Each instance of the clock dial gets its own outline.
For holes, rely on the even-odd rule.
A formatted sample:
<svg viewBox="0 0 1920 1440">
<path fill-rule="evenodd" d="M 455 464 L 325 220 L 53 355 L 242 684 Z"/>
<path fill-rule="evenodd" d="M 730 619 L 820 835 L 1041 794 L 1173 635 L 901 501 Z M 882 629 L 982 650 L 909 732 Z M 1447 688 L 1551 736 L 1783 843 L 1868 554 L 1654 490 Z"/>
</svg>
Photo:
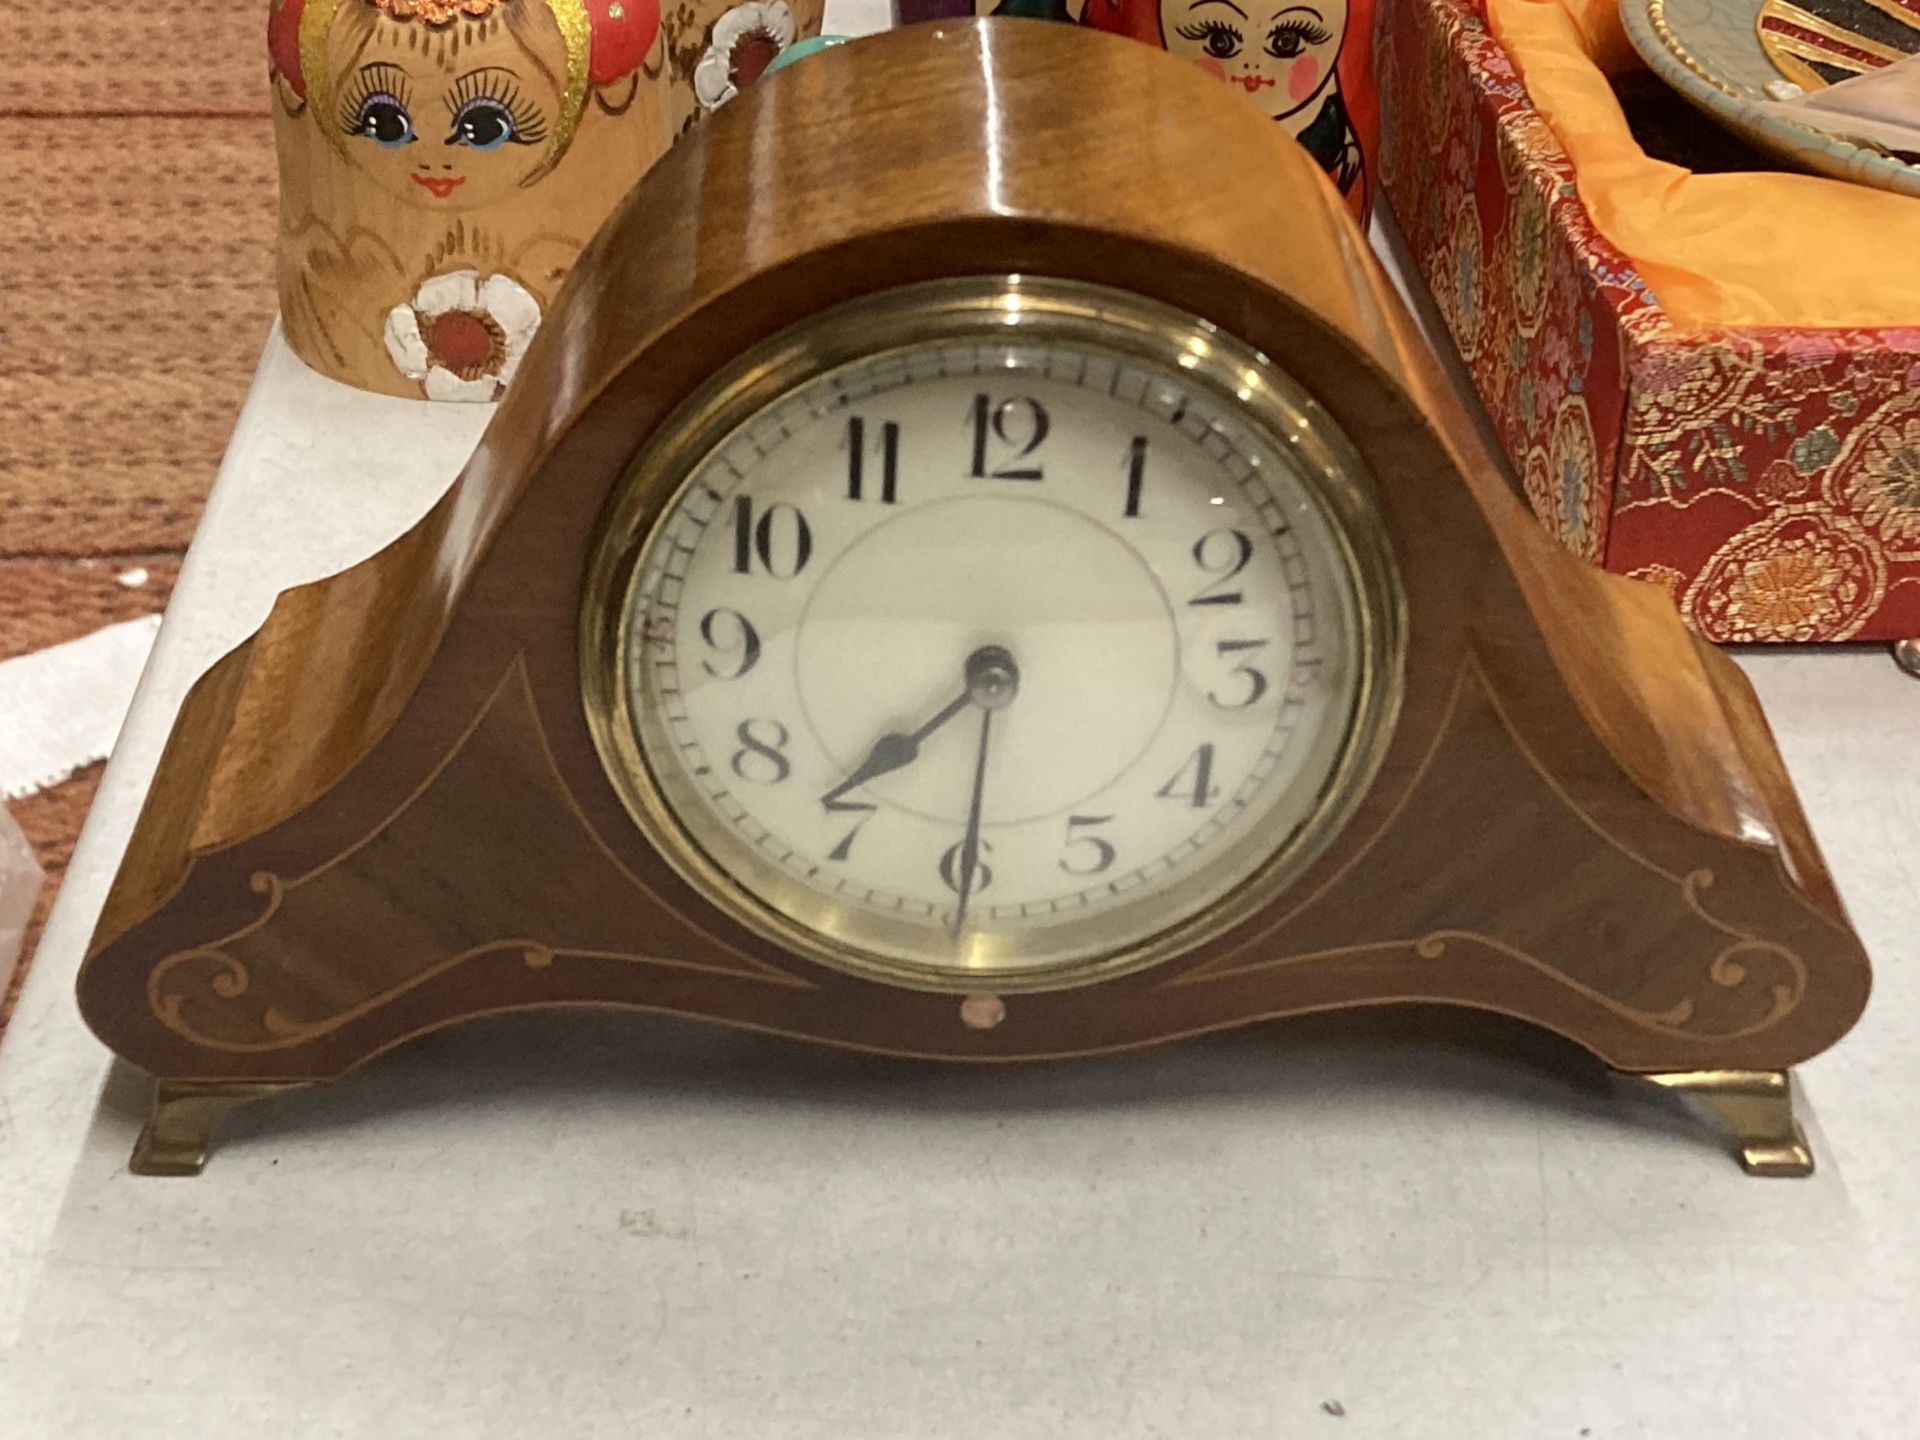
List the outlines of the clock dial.
<svg viewBox="0 0 1920 1440">
<path fill-rule="evenodd" d="M 683 840 L 759 907 L 849 957 L 932 982 L 1033 982 L 1128 952 L 1190 923 L 1307 837 L 1352 753 L 1371 656 L 1356 563 L 1300 440 L 1259 423 L 1241 393 L 1272 380 L 1247 367 L 1232 391 L 1190 360 L 1154 357 L 1083 334 L 1012 333 L 1005 327 L 894 347 L 824 369 L 767 400 L 693 463 L 648 533 L 625 592 L 618 693 L 647 784 Z"/>
</svg>

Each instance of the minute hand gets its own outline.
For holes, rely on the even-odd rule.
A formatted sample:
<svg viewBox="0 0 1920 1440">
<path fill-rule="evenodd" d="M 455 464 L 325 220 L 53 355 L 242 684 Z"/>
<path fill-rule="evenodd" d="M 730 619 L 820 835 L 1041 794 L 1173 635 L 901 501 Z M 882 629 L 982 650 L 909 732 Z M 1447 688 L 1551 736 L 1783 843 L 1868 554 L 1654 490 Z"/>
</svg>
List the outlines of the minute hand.
<svg viewBox="0 0 1920 1440">
<path fill-rule="evenodd" d="M 891 732 L 882 736 L 854 772 L 821 797 L 821 803 L 831 809 L 845 794 L 881 776 L 902 768 L 916 760 L 922 743 L 966 708 L 971 696 L 971 690 L 964 690 L 914 732 Z"/>
<path fill-rule="evenodd" d="M 968 818 L 960 853 L 960 878 L 957 903 L 952 932 L 956 938 L 962 933 L 979 866 L 980 836 L 982 809 L 993 709 L 983 706 L 981 714 L 981 729 L 968 812 Z"/>
</svg>

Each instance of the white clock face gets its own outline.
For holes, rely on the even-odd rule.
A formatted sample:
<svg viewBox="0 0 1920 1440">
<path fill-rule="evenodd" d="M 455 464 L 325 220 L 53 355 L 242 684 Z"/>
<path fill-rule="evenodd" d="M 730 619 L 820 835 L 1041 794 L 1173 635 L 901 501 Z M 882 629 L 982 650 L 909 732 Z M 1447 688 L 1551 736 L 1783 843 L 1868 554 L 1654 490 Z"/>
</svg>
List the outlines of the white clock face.
<svg viewBox="0 0 1920 1440">
<path fill-rule="evenodd" d="M 629 589 L 620 679 L 635 740 L 658 796 L 692 845 L 759 905 L 839 945 L 934 979 L 1020 979 L 1137 946 L 1200 915 L 1297 839 L 1350 747 L 1364 662 L 1353 562 L 1287 437 L 1255 426 L 1234 400 L 1184 370 L 1089 344 L 984 338 L 898 348 L 821 374 L 775 399 L 699 460 L 648 536 Z"/>
</svg>

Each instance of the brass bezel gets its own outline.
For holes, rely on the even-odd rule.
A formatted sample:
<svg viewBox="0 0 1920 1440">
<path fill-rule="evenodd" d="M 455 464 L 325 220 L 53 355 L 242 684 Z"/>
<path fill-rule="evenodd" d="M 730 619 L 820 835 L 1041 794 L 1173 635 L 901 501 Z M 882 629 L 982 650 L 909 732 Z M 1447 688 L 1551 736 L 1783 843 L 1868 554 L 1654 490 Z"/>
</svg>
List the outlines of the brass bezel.
<svg viewBox="0 0 1920 1440">
<path fill-rule="evenodd" d="M 594 545 L 583 588 L 579 656 L 584 717 L 610 782 L 642 834 L 697 893 L 752 931 L 820 964 L 879 983 L 940 993 L 1027 992 L 1085 986 L 1164 962 L 1238 925 L 1276 899 L 1323 851 L 1349 820 L 1377 771 L 1398 718 L 1404 679 L 1406 608 L 1391 541 L 1360 456 L 1306 390 L 1267 358 L 1200 318 L 1128 293 L 1079 282 L 1001 275 L 921 283 L 848 302 L 771 336 L 704 384 L 643 441 L 612 497 Z M 1321 511 L 1351 583 L 1359 674 L 1337 759 L 1294 835 L 1218 901 L 1146 939 L 1048 966 L 918 965 L 864 948 L 834 932 L 843 908 L 778 870 L 763 877 L 808 924 L 750 891 L 710 857 L 669 807 L 639 745 L 626 677 L 632 594 L 648 539 L 710 454 L 740 427 L 794 388 L 847 363 L 927 342 L 1012 339 L 1091 346 L 1181 370 L 1270 437 L 1275 449 L 1298 457 L 1303 488 Z"/>
</svg>

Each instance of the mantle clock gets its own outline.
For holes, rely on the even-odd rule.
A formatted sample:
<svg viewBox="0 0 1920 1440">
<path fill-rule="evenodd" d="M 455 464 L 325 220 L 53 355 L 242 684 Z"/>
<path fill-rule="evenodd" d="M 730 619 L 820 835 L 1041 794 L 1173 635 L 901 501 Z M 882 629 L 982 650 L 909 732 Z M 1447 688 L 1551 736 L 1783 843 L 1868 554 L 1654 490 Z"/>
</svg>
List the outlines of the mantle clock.
<svg viewBox="0 0 1920 1440">
<path fill-rule="evenodd" d="M 1478 1007 L 1556 1031 L 1608 1065 L 1703 1099 L 1756 1173 L 1806 1173 L 1785 1072 L 1842 1036 L 1865 1004 L 1869 974 L 1750 688 L 1731 662 L 1689 636 L 1658 591 L 1586 568 L 1539 531 L 1488 456 L 1330 185 L 1278 129 L 1194 70 L 1147 47 L 1061 27 L 994 21 L 920 26 L 845 46 L 769 77 L 668 153 L 585 250 L 468 466 L 425 518 L 364 564 L 282 595 L 260 630 L 209 670 L 185 701 L 78 984 L 87 1022 L 157 1084 L 136 1170 L 194 1173 L 221 1112 L 286 1087 L 334 1080 L 414 1036 L 479 1015 L 544 1006 L 619 1005 L 908 1057 L 1000 1062 L 1121 1050 L 1276 1017 L 1395 1002 Z"/>
</svg>

